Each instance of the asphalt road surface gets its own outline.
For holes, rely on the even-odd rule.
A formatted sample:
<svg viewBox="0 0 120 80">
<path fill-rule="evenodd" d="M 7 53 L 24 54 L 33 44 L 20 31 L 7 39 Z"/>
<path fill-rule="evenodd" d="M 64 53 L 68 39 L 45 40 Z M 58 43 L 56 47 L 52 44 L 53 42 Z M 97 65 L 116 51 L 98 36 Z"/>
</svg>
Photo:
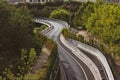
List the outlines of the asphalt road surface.
<svg viewBox="0 0 120 80">
<path fill-rule="evenodd" d="M 63 77 L 64 77 L 66 78 L 62 78 L 60 79 L 67 80 L 65 79 L 70 80 L 110 80 L 106 77 L 106 73 L 103 70 L 103 66 L 96 57 L 92 56 L 87 52 L 83 50 L 82 50 L 73 44 L 64 39 L 61 35 L 61 33 L 62 29 L 66 27 L 67 28 L 69 28 L 68 24 L 66 22 L 59 20 L 52 20 L 48 19 L 50 20 L 45 19 L 43 20 L 39 19 L 34 22 L 45 24 L 45 25 L 49 25 L 49 29 L 46 29 L 47 34 L 46 32 L 45 34 L 46 36 L 52 39 L 57 43 L 58 47 L 59 56 L 62 68 L 61 70 L 63 71 L 60 71 L 64 73 Z M 51 28 L 50 30 L 50 26 L 55 28 Z"/>
</svg>

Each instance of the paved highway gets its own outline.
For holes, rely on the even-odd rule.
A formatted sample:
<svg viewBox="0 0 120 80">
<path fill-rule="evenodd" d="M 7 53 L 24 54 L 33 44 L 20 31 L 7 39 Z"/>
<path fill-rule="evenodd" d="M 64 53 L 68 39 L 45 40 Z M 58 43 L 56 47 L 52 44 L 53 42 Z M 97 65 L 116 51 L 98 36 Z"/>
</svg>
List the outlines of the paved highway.
<svg viewBox="0 0 120 80">
<path fill-rule="evenodd" d="M 47 25 L 48 25 L 48 28 L 41 33 L 43 34 L 54 40 L 57 44 L 58 46 L 58 50 L 60 58 L 60 60 L 62 64 L 65 71 L 67 80 L 103 80 L 103 79 L 98 66 L 97 66 L 93 60 L 87 56 L 86 56 L 85 52 L 81 51 L 78 47 L 78 46 L 72 44 L 66 40 L 65 40 L 64 36 L 60 35 L 61 31 L 64 27 L 68 27 L 68 24 L 66 22 L 58 20 L 48 20 L 36 19 L 35 22 L 40 23 Z"/>
<path fill-rule="evenodd" d="M 91 57 L 91 58 L 98 67 L 102 77 L 104 80 L 114 80 L 114 78 L 111 70 L 107 61 L 105 57 L 99 50 L 95 48 L 80 42 L 74 40 L 70 40 L 71 44 L 72 42 L 74 46 L 75 45 L 82 51 L 87 55 L 90 57 Z"/>
<path fill-rule="evenodd" d="M 57 26 L 53 28 L 55 29 L 53 29 L 47 33 L 45 35 L 49 37 L 50 38 L 52 38 L 55 42 L 56 40 L 56 42 L 58 45 L 58 50 L 60 58 L 60 60 L 63 66 L 62 71 L 63 69 L 63 67 L 66 73 L 67 80 L 87 80 L 85 76 L 85 72 L 83 70 L 81 65 L 79 65 L 81 64 L 76 61 L 78 60 L 75 60 L 70 54 L 69 56 L 69 52 L 65 49 L 63 49 L 65 48 L 60 45 L 62 44 L 58 42 L 60 42 L 59 34 L 61 33 L 61 30 L 66 26 L 62 24 L 58 24 L 56 20 L 56 22 L 54 21 L 48 21 L 46 20 L 48 22 L 51 24 L 53 25 L 51 26 Z M 42 20 L 38 20 L 41 21 L 40 24 L 41 22 L 47 25 L 49 23 L 45 23 L 45 20 L 44 21 Z M 64 77 L 61 79 L 66 79 Z M 37 20 L 36 21 L 37 23 Z M 64 75 L 64 72 L 63 73 Z"/>
</svg>

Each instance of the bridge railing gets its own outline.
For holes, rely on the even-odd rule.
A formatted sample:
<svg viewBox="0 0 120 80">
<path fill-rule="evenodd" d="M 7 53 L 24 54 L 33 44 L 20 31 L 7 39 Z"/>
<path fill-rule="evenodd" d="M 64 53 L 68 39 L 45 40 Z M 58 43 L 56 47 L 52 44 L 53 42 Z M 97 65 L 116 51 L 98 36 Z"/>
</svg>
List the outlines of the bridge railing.
<svg viewBox="0 0 120 80">
<path fill-rule="evenodd" d="M 70 27 L 68 23 L 65 21 L 57 19 L 52 18 L 40 17 L 39 18 L 35 18 L 35 19 L 48 20 L 49 21 L 50 20 L 61 23 L 61 24 L 67 28 L 69 28 Z"/>
<path fill-rule="evenodd" d="M 96 48 L 90 46 L 86 44 L 76 41 L 78 43 L 77 46 L 82 49 L 97 57 L 100 62 L 102 63 L 107 74 L 108 80 L 114 80 L 114 78 L 111 70 L 109 66 L 108 62 L 106 58 L 102 53 L 103 52 L 101 52 Z"/>
<path fill-rule="evenodd" d="M 43 19 L 34 19 L 34 21 L 38 23 L 42 23 L 48 26 L 47 28 L 40 32 L 41 34 L 45 35 L 46 34 L 53 29 L 54 29 L 54 26 L 45 20 Z"/>
</svg>

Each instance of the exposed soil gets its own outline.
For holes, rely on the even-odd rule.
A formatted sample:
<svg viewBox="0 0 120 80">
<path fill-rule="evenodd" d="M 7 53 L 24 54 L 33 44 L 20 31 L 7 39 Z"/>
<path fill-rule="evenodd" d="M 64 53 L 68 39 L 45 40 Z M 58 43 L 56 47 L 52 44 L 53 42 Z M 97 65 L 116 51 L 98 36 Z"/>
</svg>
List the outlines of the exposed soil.
<svg viewBox="0 0 120 80">
<path fill-rule="evenodd" d="M 84 30 L 79 30 L 81 31 L 78 31 L 77 35 L 82 35 L 86 41 L 89 41 L 90 37 L 91 37 L 89 33 L 88 32 Z"/>
<path fill-rule="evenodd" d="M 113 71 L 114 69 L 113 73 L 114 71 L 114 76 L 116 76 L 116 80 L 120 80 L 120 59 L 113 59 L 108 61 L 111 61 L 109 62 L 113 64 L 111 66 L 112 68 Z M 86 41 L 90 41 L 88 40 L 93 38 L 88 32 L 84 30 L 79 30 L 81 31 L 78 31 L 77 35 L 82 35 Z M 111 59 L 109 57 L 106 58 Z M 96 38 L 96 40 L 97 40 L 97 39 Z"/>
<path fill-rule="evenodd" d="M 120 68 L 120 59 L 116 59 L 118 60 L 115 60 L 116 66 L 117 64 Z"/>
<path fill-rule="evenodd" d="M 86 30 L 82 30 L 78 31 L 77 35 L 82 35 L 86 41 L 90 41 L 88 40 L 93 38 L 92 37 Z M 115 61 L 116 65 L 120 67 L 120 59 L 115 59 Z"/>
<path fill-rule="evenodd" d="M 39 56 L 38 56 L 36 61 L 33 67 L 32 68 L 31 73 L 35 74 L 33 73 L 38 72 L 41 70 L 45 63 L 47 63 L 48 58 L 50 54 L 50 50 L 49 50 L 44 46 L 42 49 L 42 50 Z"/>
</svg>

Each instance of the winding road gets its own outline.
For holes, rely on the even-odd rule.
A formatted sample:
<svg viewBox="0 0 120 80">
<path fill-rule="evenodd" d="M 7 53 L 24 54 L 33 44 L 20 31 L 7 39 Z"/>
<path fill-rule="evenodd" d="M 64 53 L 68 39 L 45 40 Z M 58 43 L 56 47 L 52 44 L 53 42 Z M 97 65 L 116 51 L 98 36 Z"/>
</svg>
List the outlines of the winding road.
<svg viewBox="0 0 120 80">
<path fill-rule="evenodd" d="M 89 55 L 96 56 L 95 53 L 91 52 L 89 48 L 86 48 L 86 45 L 85 47 L 81 47 L 81 46 L 80 42 L 79 44 L 75 41 L 74 40 L 70 41 L 67 41 L 61 33 L 62 29 L 65 28 L 69 28 L 68 24 L 65 22 L 60 20 L 52 19 L 35 19 L 35 22 L 44 24 L 48 26 L 48 28 L 42 31 L 41 34 L 42 34 L 52 39 L 57 43 L 58 47 L 59 56 L 61 65 L 62 66 L 61 73 L 62 71 L 64 75 L 61 76 L 65 78 L 61 78 L 61 80 L 114 80 L 114 78 L 112 74 L 112 72 L 106 60 L 106 58 L 104 63 L 103 60 L 105 57 L 102 56 L 102 58 L 95 57 L 96 60 L 98 60 L 98 64 L 95 63 L 95 60 L 91 59 L 92 58 L 85 53 L 89 53 Z M 98 66 L 99 65 L 101 65 L 102 63 L 102 68 Z M 105 73 L 101 73 L 101 69 L 103 72 Z M 99 54 L 101 54 L 100 52 Z M 98 54 L 97 56 L 99 56 Z M 79 45 L 76 45 L 77 44 Z"/>
</svg>

